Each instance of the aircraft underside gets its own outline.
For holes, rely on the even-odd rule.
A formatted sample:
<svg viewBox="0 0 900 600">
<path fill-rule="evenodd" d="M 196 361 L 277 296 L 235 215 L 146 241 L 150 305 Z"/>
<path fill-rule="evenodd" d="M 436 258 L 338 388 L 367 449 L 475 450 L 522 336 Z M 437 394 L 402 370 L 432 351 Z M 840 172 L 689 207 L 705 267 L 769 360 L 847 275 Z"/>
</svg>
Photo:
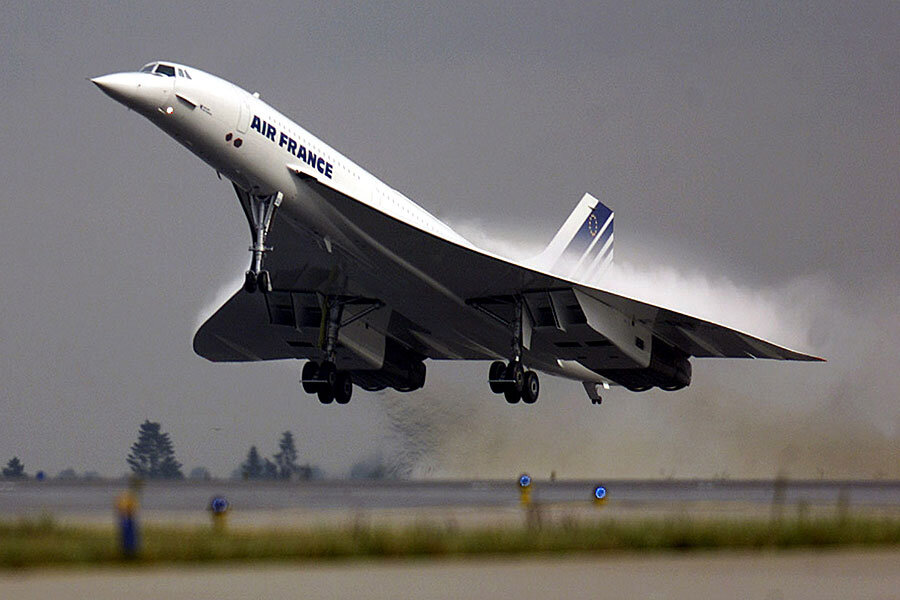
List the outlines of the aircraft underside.
<svg viewBox="0 0 900 600">
<path fill-rule="evenodd" d="M 443 268 L 454 257 L 441 255 L 441 246 L 424 254 L 405 233 L 410 226 L 386 217 L 375 223 L 365 216 L 346 213 L 372 210 L 328 188 L 308 192 L 328 195 L 345 205 L 334 211 L 335 228 L 346 233 L 344 239 L 321 239 L 307 229 L 280 197 L 255 198 L 236 187 L 253 232 L 252 259 L 243 288 L 199 330 L 194 342 L 197 353 L 213 361 L 307 359 L 301 379 L 305 391 L 317 395 L 322 403 L 349 401 L 354 384 L 369 392 L 389 388 L 404 392 L 420 389 L 426 381 L 426 359 L 494 360 L 488 372 L 489 388 L 511 403 L 536 401 L 540 388 L 536 370 L 595 384 L 619 384 L 633 391 L 681 389 L 691 383 L 689 355 L 664 341 L 636 322 L 626 326 L 626 336 L 639 331 L 637 352 L 648 355 L 644 366 L 590 324 L 587 313 L 598 302 L 578 292 L 572 284 L 537 273 L 484 273 L 484 278 Z M 353 221 L 372 224 L 364 231 L 354 231 Z"/>
</svg>

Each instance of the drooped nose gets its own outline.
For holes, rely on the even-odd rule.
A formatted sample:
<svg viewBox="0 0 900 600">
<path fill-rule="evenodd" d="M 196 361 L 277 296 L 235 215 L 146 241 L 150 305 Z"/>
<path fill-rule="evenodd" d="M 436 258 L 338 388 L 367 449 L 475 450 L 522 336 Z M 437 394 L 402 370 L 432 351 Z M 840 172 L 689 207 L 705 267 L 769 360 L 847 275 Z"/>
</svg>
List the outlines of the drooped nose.
<svg viewBox="0 0 900 600">
<path fill-rule="evenodd" d="M 138 87 L 137 74 L 133 73 L 115 73 L 93 78 L 90 80 L 106 94 L 115 100 L 129 107 L 134 107 L 138 99 Z"/>
</svg>

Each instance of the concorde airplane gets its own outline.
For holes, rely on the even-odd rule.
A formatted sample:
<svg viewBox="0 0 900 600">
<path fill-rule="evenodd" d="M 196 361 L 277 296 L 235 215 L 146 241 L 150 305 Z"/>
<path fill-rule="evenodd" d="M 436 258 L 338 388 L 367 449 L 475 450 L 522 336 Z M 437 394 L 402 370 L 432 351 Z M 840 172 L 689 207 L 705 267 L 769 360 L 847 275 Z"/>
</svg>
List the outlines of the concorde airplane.
<svg viewBox="0 0 900 600">
<path fill-rule="evenodd" d="M 243 286 L 199 328 L 194 337 L 194 352 L 214 362 L 306 359 L 301 375 L 302 388 L 325 404 L 349 402 L 355 385 L 371 392 L 389 387 L 405 393 L 424 387 L 427 360 L 492 360 L 487 377 L 490 389 L 510 403 L 535 403 L 539 394 L 538 371 L 582 382 L 592 403 L 600 403 L 602 390 L 618 384 L 632 391 L 683 389 L 691 383 L 691 357 L 761 358 L 804 361 L 821 360 L 773 344 L 732 329 L 599 289 L 591 284 L 613 258 L 613 211 L 586 193 L 543 253 L 527 263 L 516 263 L 473 245 L 434 216 L 366 171 L 253 94 L 208 73 L 174 62 L 158 61 L 133 72 L 114 73 L 91 79 L 104 93 L 148 119 L 231 182 L 251 228 L 251 259 Z"/>
</svg>

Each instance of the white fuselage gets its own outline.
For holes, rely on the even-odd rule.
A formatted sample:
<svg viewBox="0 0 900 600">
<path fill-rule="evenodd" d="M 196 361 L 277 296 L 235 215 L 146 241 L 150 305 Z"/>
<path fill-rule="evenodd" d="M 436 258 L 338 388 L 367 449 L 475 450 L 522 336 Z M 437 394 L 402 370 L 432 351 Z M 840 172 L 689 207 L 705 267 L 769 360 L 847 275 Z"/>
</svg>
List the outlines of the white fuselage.
<svg viewBox="0 0 900 600">
<path fill-rule="evenodd" d="M 248 192 L 257 195 L 266 195 L 281 191 L 285 198 L 280 212 L 286 212 L 296 224 L 320 236 L 341 237 L 315 195 L 306 193 L 296 173 L 307 175 L 336 190 L 416 228 L 464 246 L 473 247 L 470 243 L 420 206 L 385 184 L 258 97 L 225 80 L 193 68 L 167 63 L 191 75 L 170 77 L 144 72 L 119 73 L 92 80 L 115 99 L 142 114 L 220 173 Z"/>
</svg>

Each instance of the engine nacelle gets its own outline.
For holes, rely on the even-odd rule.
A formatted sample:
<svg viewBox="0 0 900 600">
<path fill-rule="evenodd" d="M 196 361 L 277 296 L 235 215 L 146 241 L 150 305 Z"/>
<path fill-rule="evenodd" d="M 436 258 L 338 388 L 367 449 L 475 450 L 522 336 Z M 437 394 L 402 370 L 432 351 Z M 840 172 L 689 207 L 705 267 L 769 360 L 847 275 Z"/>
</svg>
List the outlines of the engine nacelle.
<svg viewBox="0 0 900 600">
<path fill-rule="evenodd" d="M 401 392 L 408 392 L 423 388 L 426 378 L 426 367 L 421 356 L 409 350 L 391 338 L 387 338 L 386 343 L 384 361 L 382 368 L 378 370 L 356 370 L 352 372 L 354 382 L 367 391 L 379 391 L 389 387 Z"/>
<path fill-rule="evenodd" d="M 681 389 L 691 384 L 692 369 L 688 355 L 666 344 L 654 336 L 652 346 L 652 352 L 649 365 L 645 368 L 599 370 L 600 374 L 632 391 L 641 392 L 657 387 L 667 391 L 673 391 Z"/>
</svg>

